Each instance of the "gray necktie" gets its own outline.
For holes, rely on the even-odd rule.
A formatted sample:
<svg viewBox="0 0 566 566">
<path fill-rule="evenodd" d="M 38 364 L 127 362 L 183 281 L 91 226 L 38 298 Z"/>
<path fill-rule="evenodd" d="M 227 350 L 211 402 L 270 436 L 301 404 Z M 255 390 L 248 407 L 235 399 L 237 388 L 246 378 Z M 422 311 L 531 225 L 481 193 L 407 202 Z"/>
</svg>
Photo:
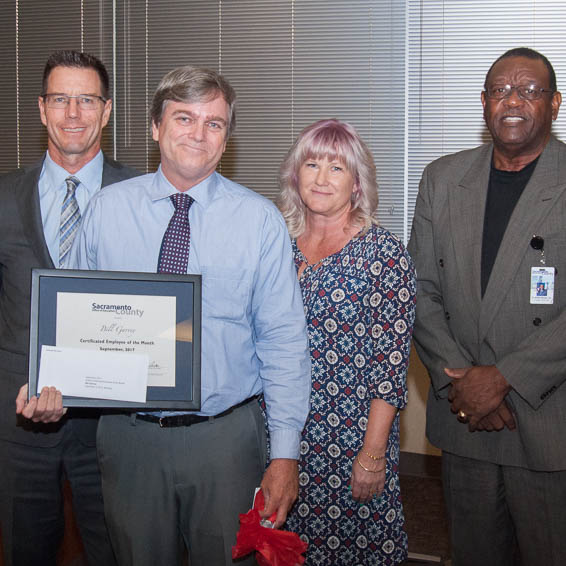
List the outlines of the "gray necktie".
<svg viewBox="0 0 566 566">
<path fill-rule="evenodd" d="M 76 189 L 80 182 L 76 177 L 70 176 L 65 180 L 67 187 L 67 192 L 62 207 L 60 225 L 59 267 L 62 267 L 65 259 L 69 252 L 80 223 L 81 217 L 79 206 L 76 197 Z"/>
</svg>

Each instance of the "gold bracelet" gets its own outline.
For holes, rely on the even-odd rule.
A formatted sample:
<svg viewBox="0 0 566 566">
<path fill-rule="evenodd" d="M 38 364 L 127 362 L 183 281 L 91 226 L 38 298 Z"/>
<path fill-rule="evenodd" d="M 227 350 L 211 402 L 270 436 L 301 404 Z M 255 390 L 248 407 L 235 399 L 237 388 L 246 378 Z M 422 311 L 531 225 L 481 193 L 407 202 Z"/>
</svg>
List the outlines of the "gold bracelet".
<svg viewBox="0 0 566 566">
<path fill-rule="evenodd" d="M 364 450 L 364 453 L 373 460 L 375 461 L 379 461 L 385 459 L 385 455 L 381 456 L 375 456 L 368 452 L 369 451 Z"/>
<path fill-rule="evenodd" d="M 360 467 L 367 472 L 372 473 L 378 473 L 384 470 L 386 468 L 382 468 L 377 470 L 372 470 L 368 468 L 365 467 L 361 462 L 358 455 L 356 458 L 356 460 Z"/>
</svg>

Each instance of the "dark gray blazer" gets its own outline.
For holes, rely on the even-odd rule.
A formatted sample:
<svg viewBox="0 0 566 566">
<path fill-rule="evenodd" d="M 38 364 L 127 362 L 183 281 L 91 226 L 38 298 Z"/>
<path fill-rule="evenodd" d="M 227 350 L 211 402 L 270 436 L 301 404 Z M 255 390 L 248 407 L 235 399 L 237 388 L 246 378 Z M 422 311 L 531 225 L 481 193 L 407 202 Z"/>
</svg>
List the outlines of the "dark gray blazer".
<svg viewBox="0 0 566 566">
<path fill-rule="evenodd" d="M 485 295 L 481 299 L 480 280 L 483 223 L 493 145 L 489 144 L 438 159 L 425 168 L 420 186 L 409 249 L 416 266 L 418 281 L 417 317 L 414 333 L 416 348 L 431 377 L 432 384 L 427 407 L 427 435 L 433 444 L 451 453 L 496 463 L 547 471 L 566 470 L 566 384 L 566 145 L 552 137 L 541 155 L 534 172 L 513 213 L 501 244 Z M 452 414 L 446 397 L 449 380 L 442 369 L 495 364 L 513 388 L 507 399 L 514 412 L 518 426 L 516 431 L 470 433 Z M 543 237 L 546 266 L 556 268 L 554 305 L 530 305 L 530 268 L 540 266 L 540 253 L 529 245 L 534 234 Z"/>
<path fill-rule="evenodd" d="M 15 418 L 15 399 L 21 385 L 27 382 L 29 335 L 31 268 L 54 268 L 44 237 L 37 185 L 43 160 L 31 166 L 0 176 L 0 438 L 32 445 L 51 446 L 59 442 L 60 436 L 59 431 L 66 421 L 52 425 L 42 425 Z M 102 187 L 137 175 L 138 172 L 105 157 L 103 166 Z M 67 417 L 75 419 L 77 432 L 85 443 L 94 444 L 97 420 L 82 410 L 79 415 Z"/>
</svg>

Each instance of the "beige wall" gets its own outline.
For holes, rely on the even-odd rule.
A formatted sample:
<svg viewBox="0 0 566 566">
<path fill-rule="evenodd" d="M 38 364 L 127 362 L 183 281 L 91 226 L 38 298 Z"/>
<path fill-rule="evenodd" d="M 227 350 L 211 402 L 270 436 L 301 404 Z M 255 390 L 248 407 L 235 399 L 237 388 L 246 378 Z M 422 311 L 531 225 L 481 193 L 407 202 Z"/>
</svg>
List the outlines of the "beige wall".
<svg viewBox="0 0 566 566">
<path fill-rule="evenodd" d="M 430 380 L 426 370 L 412 347 L 410 362 L 407 379 L 409 398 L 407 406 L 401 414 L 401 451 L 433 455 L 440 455 L 440 451 L 429 443 L 425 435 L 426 413 L 426 402 Z"/>
</svg>

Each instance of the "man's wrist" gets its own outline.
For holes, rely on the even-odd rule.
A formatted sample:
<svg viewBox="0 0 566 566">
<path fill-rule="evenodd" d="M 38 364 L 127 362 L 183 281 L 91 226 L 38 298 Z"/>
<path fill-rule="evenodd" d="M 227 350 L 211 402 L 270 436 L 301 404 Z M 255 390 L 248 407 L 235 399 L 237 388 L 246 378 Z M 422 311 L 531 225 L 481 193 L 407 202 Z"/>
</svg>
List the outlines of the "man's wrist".
<svg viewBox="0 0 566 566">
<path fill-rule="evenodd" d="M 271 460 L 278 459 L 287 459 L 298 460 L 300 455 L 300 432 L 292 429 L 278 429 L 280 430 L 270 431 L 270 452 Z"/>
<path fill-rule="evenodd" d="M 496 373 L 498 384 L 498 386 L 504 394 L 505 397 L 512 389 L 512 387 L 508 382 L 503 374 L 495 364 L 493 367 L 497 373 Z"/>
</svg>

